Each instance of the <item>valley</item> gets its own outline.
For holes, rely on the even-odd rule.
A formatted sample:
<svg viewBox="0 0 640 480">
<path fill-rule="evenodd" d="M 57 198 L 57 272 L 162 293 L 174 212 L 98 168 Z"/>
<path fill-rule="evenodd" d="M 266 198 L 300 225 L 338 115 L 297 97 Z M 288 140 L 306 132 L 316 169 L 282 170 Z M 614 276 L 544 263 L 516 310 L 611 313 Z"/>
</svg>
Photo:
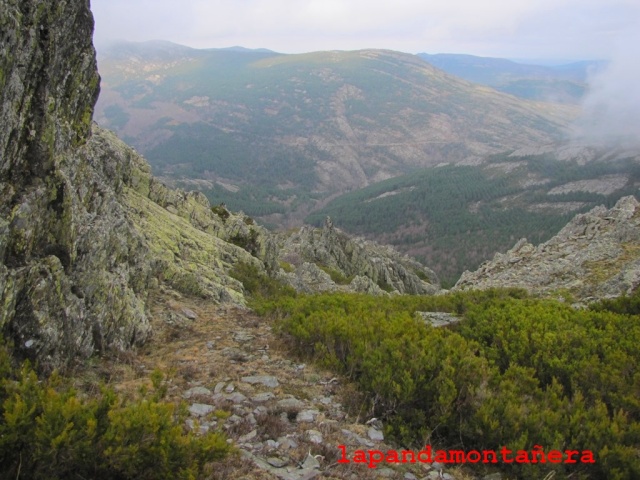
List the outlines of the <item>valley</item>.
<svg viewBox="0 0 640 480">
<path fill-rule="evenodd" d="M 201 189 L 213 203 L 223 202 L 276 226 L 292 225 L 333 196 L 425 167 L 447 162 L 458 163 L 488 154 L 555 141 L 562 137 L 562 131 L 579 112 L 572 106 L 522 101 L 444 73 L 416 56 L 384 50 L 372 50 L 284 55 L 273 52 L 241 50 L 195 50 L 166 43 L 118 44 L 100 55 L 99 66 L 103 81 L 100 99 L 96 108 L 96 120 L 103 126 L 113 129 L 148 158 L 156 174 L 175 185 Z"/>
<path fill-rule="evenodd" d="M 572 217 L 600 205 L 611 207 L 623 196 L 636 194 L 640 185 L 640 152 L 632 149 L 578 146 L 568 147 L 552 146 L 538 149 L 527 148 L 508 153 L 485 157 L 481 163 L 469 165 L 443 165 L 387 180 L 336 198 L 305 219 L 313 225 L 320 225 L 326 216 L 330 216 L 336 225 L 352 233 L 393 245 L 401 251 L 410 254 L 435 270 L 445 285 L 452 286 L 463 271 L 476 269 L 482 262 L 491 258 L 495 252 L 504 252 L 522 238 L 536 244 L 546 241 L 559 231 Z"/>
<path fill-rule="evenodd" d="M 394 246 L 433 267 L 447 285 L 452 285 L 464 270 L 473 269 L 496 251 L 504 251 L 524 236 L 535 242 L 547 240 L 573 215 L 603 202 L 609 205 L 634 190 L 636 152 L 630 151 L 620 164 L 605 159 L 618 154 L 600 146 L 597 154 L 589 154 L 589 146 L 571 146 L 567 141 L 573 119 L 578 115 L 577 98 L 564 104 L 517 98 L 445 73 L 423 59 L 454 72 L 468 72 L 468 78 L 495 86 L 506 80 L 555 78 L 560 81 L 584 83 L 587 70 L 597 65 L 579 64 L 558 68 L 521 65 L 506 61 L 459 56 L 415 56 L 383 50 L 286 55 L 266 50 L 230 49 L 197 50 L 166 42 L 120 43 L 100 53 L 99 62 L 103 83 L 95 117 L 100 124 L 113 129 L 148 158 L 156 175 L 169 185 L 203 192 L 213 204 L 224 204 L 248 214 L 270 229 L 287 229 L 305 222 L 318 226 L 328 214 L 345 231 Z M 562 183 L 555 176 L 561 175 L 565 184 L 619 172 L 626 180 L 606 194 L 575 188 L 564 197 L 551 190 Z M 586 172 L 579 167 L 585 154 L 599 165 Z M 558 163 L 557 149 L 565 161 Z M 437 190 L 426 186 L 437 182 Z"/>
</svg>

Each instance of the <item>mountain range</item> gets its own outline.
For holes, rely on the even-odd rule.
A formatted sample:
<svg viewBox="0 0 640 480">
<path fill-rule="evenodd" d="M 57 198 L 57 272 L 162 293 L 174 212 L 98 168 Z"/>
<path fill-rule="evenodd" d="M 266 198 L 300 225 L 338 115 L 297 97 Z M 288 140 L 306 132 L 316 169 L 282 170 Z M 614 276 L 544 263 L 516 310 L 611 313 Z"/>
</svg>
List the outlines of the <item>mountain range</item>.
<svg viewBox="0 0 640 480">
<path fill-rule="evenodd" d="M 385 50 L 339 51 L 291 55 L 240 48 L 198 50 L 168 42 L 119 43 L 100 53 L 99 66 L 103 81 L 95 116 L 99 123 L 114 130 L 147 157 L 157 175 L 170 185 L 202 191 L 214 205 L 220 203 L 249 214 L 271 228 L 293 227 L 303 221 L 319 227 L 329 215 L 342 230 L 392 245 L 432 266 L 446 285 L 453 284 L 464 270 L 473 269 L 497 251 L 505 251 L 521 236 L 540 243 L 555 234 L 573 215 L 603 203 L 610 206 L 622 196 L 635 193 L 638 153 L 602 146 L 576 145 L 567 141 L 589 73 L 603 67 L 603 62 L 582 62 L 559 66 L 526 65 L 502 59 L 455 55 L 413 55 Z M 574 182 L 593 182 L 560 194 L 563 185 Z M 618 179 L 608 187 L 594 187 L 601 177 Z M 517 90 L 526 83 L 531 89 Z"/>
<path fill-rule="evenodd" d="M 221 201 L 259 217 L 275 214 L 265 220 L 276 225 L 294 224 L 328 198 L 424 167 L 446 162 L 458 163 L 479 156 L 558 140 L 577 113 L 576 107 L 522 100 L 450 75 L 414 55 L 382 50 L 338 51 L 291 55 L 242 49 L 198 50 L 163 42 L 120 44 L 100 53 L 99 66 L 103 81 L 96 113 L 98 123 L 114 130 L 148 158 L 158 176 L 200 189 L 214 202 Z"/>
</svg>

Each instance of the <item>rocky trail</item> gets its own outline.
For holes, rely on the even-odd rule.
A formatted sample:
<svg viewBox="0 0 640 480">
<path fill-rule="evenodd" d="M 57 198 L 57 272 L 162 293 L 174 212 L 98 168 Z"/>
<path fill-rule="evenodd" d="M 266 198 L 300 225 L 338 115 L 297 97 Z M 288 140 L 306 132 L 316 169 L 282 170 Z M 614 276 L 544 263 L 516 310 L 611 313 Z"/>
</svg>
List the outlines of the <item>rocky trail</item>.
<svg viewBox="0 0 640 480">
<path fill-rule="evenodd" d="M 165 376 L 168 400 L 185 403 L 190 413 L 186 428 L 199 428 L 202 432 L 221 429 L 238 448 L 239 454 L 216 465 L 214 479 L 270 479 L 293 480 L 328 479 L 463 479 L 472 478 L 453 468 L 446 474 L 442 465 L 414 464 L 401 465 L 381 464 L 374 470 L 363 464 L 339 464 L 340 452 L 337 445 L 345 445 L 350 456 L 357 449 L 365 450 L 374 449 L 385 451 L 393 447 L 385 444 L 381 423 L 367 416 L 366 405 L 347 380 L 290 358 L 268 321 L 241 307 L 216 305 L 200 299 L 186 298 L 171 289 L 154 295 L 151 310 L 155 335 L 145 346 L 127 357 L 100 362 L 91 369 L 124 394 L 136 395 L 144 385 L 150 386 L 150 374 L 158 368 Z M 89 371 L 84 377 L 86 384 L 95 383 Z"/>
</svg>

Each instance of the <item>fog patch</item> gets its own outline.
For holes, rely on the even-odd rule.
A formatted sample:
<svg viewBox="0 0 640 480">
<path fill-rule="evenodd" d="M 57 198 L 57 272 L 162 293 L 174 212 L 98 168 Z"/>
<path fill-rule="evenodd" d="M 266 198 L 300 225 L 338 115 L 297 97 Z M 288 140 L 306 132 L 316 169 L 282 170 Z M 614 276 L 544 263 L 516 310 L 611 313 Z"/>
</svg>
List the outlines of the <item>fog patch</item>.
<svg viewBox="0 0 640 480">
<path fill-rule="evenodd" d="M 607 66 L 592 75 L 589 80 L 589 88 L 583 102 L 583 113 L 574 126 L 575 140 L 587 143 L 597 143 L 612 144 L 618 146 L 640 146 L 640 47 L 640 34 L 627 35 L 624 44 L 620 43 Z"/>
</svg>

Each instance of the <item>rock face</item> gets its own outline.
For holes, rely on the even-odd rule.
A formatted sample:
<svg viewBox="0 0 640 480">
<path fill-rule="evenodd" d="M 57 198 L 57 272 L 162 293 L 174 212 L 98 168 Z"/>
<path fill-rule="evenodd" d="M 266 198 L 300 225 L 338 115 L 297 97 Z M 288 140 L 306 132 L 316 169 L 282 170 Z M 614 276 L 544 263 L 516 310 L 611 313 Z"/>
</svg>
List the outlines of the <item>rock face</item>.
<svg viewBox="0 0 640 480">
<path fill-rule="evenodd" d="M 103 175 L 110 165 L 97 166 L 90 162 L 91 148 L 87 143 L 90 132 L 93 107 L 99 91 L 99 80 L 91 38 L 93 22 L 87 1 L 47 1 L 3 0 L 0 5 L 0 25 L 3 33 L 0 57 L 0 226 L 0 290 L 2 297 L 0 325 L 14 339 L 16 351 L 40 358 L 55 367 L 73 355 L 88 355 L 97 346 L 110 345 L 119 348 L 144 339 L 150 333 L 143 307 L 143 291 L 149 280 L 150 270 L 140 238 L 127 222 L 122 207 L 115 200 L 117 178 Z"/>
<path fill-rule="evenodd" d="M 226 273 L 238 261 L 275 268 L 275 247 L 260 228 L 248 225 L 243 216 L 230 215 L 224 219 L 212 212 L 204 196 L 170 190 L 154 180 L 145 161 L 108 132 L 95 128 L 92 135 L 92 111 L 100 88 L 92 42 L 93 21 L 88 0 L 48 1 L 24 0 L 0 0 L 0 12 L 0 208 L 0 327 L 13 341 L 16 354 L 37 359 L 43 368 L 61 367 L 71 358 L 88 356 L 97 350 L 124 349 L 143 341 L 151 334 L 145 307 L 148 288 L 163 281 L 176 290 L 218 301 L 243 302 L 242 286 Z M 251 252 L 225 241 L 250 237 Z"/>
<path fill-rule="evenodd" d="M 379 245 L 362 239 L 351 237 L 334 227 L 328 217 L 322 230 L 306 227 L 280 239 L 278 256 L 284 266 L 291 271 L 282 273 L 279 277 L 300 291 L 310 292 L 325 291 L 348 291 L 381 294 L 388 292 L 415 294 L 433 294 L 440 290 L 438 278 L 434 272 L 390 247 Z"/>
<path fill-rule="evenodd" d="M 493 287 L 520 287 L 536 293 L 547 294 L 570 293 L 577 299 L 586 301 L 629 293 L 640 284 L 640 205 L 634 197 L 623 197 L 610 209 L 600 206 L 585 214 L 578 215 L 553 238 L 536 247 L 522 239 L 505 254 L 496 254 L 493 260 L 485 263 L 475 272 L 465 272 L 455 286 L 453 290 L 482 289 Z"/>
</svg>

